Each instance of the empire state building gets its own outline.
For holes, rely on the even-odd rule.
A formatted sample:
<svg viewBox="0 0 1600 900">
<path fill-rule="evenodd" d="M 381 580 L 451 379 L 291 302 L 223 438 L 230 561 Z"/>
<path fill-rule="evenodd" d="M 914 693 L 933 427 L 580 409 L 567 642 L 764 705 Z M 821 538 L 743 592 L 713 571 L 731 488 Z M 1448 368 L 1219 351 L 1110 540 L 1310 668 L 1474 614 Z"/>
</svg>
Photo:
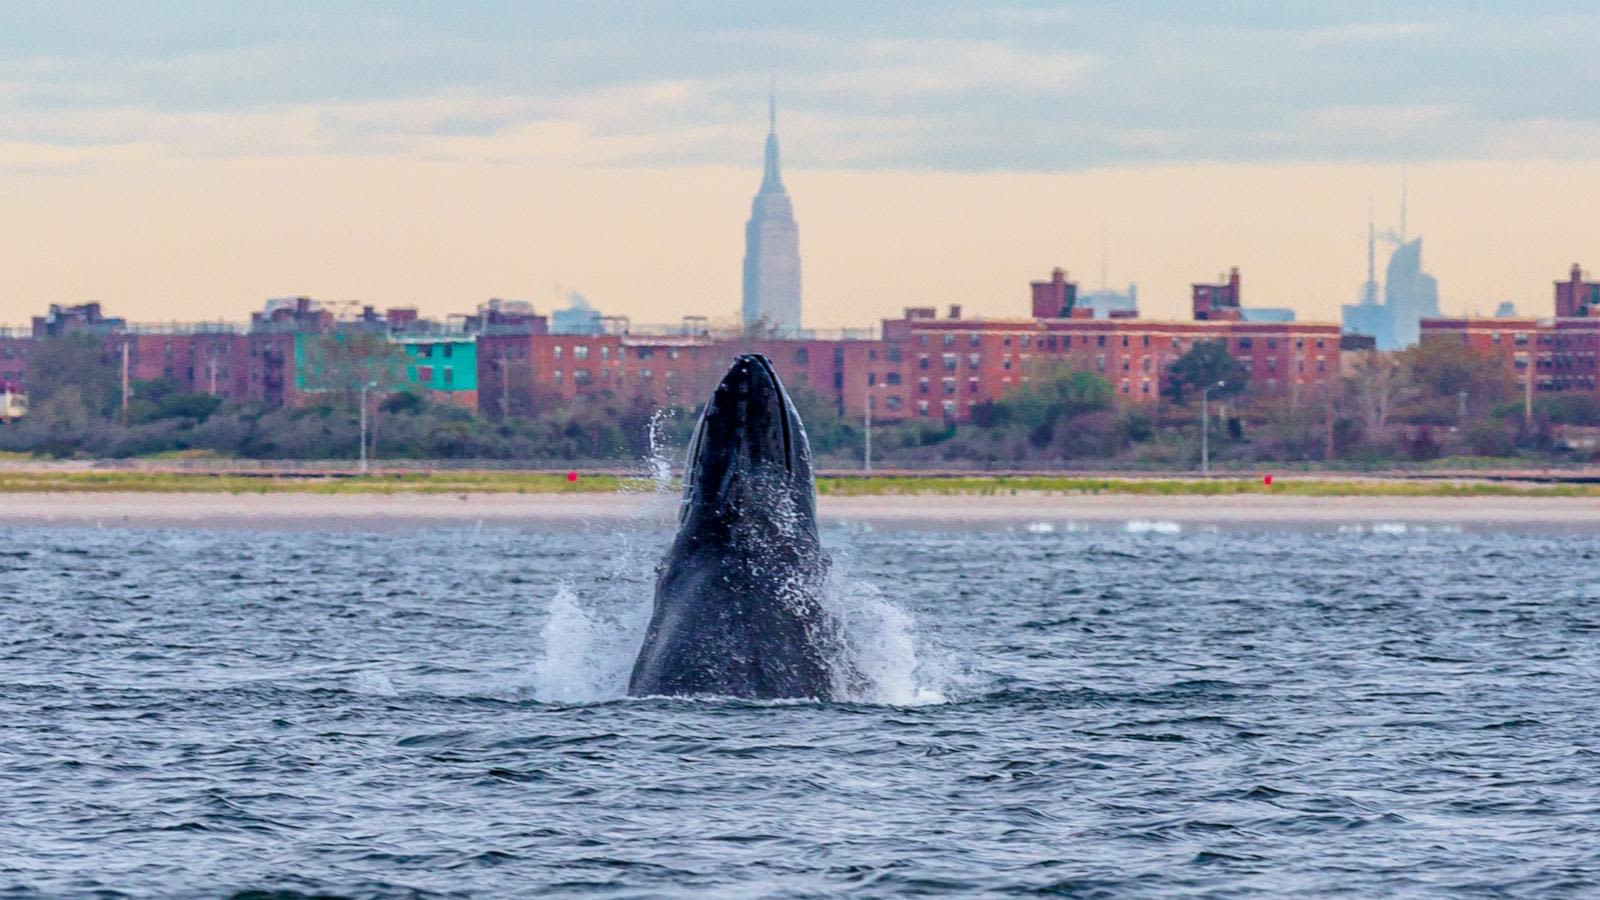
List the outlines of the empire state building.
<svg viewBox="0 0 1600 900">
<path fill-rule="evenodd" d="M 753 200 L 751 216 L 746 225 L 746 248 L 744 260 L 742 318 L 747 332 L 784 337 L 799 337 L 801 318 L 801 267 L 798 249 L 798 232 L 791 201 L 781 181 L 778 141 L 775 124 L 775 100 L 769 99 L 769 134 L 766 139 L 764 175 L 759 189 Z"/>
</svg>

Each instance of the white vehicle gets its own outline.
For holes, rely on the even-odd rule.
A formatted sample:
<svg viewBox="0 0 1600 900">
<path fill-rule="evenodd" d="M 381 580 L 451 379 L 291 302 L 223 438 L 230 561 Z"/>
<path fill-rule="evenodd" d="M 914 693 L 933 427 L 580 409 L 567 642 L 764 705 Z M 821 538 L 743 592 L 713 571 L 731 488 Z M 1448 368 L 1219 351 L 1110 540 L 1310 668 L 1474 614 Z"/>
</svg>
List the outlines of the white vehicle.
<svg viewBox="0 0 1600 900">
<path fill-rule="evenodd" d="M 7 422 L 23 416 L 27 413 L 27 404 L 26 395 L 14 393 L 8 390 L 0 393 L 0 422 Z"/>
</svg>

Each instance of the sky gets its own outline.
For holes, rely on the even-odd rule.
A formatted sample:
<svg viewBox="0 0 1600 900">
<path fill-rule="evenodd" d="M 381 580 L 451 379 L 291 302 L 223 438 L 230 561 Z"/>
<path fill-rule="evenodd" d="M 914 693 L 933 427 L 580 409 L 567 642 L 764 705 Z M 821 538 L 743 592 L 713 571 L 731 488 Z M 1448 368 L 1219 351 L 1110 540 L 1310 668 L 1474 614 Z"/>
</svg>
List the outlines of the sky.
<svg viewBox="0 0 1600 900">
<path fill-rule="evenodd" d="M 863 325 L 911 305 L 962 303 L 971 316 L 1025 313 L 1028 282 L 1061 265 L 1087 286 L 1138 284 L 1147 315 L 1185 315 L 1188 284 L 1241 267 L 1246 305 L 1296 307 L 1303 318 L 1333 319 L 1363 281 L 1369 203 L 1381 229 L 1398 227 L 1401 178 L 1409 185 L 1408 231 L 1420 235 L 1447 312 L 1488 312 L 1505 299 L 1534 314 L 1548 311 L 1551 285 L 1575 261 L 1600 267 L 1600 57 L 1591 49 L 1600 15 L 1595 3 L 1345 2 L 826 3 L 381 2 L 56 2 L 0 5 L 0 323 L 21 323 L 47 305 L 95 299 L 136 321 L 243 319 L 266 298 L 300 294 L 447 314 L 494 296 L 526 298 L 547 311 L 576 289 L 602 310 L 657 324 L 691 313 L 731 319 L 738 307 L 744 219 L 759 179 L 769 80 L 776 80 L 785 175 L 799 219 L 807 326 Z"/>
</svg>

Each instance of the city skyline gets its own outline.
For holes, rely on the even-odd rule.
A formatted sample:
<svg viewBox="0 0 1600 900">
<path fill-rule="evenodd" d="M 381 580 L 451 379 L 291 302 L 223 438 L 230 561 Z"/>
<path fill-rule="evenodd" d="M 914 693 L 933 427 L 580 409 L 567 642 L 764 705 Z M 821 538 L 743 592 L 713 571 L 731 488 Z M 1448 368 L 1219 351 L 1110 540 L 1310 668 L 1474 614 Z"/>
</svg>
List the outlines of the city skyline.
<svg viewBox="0 0 1600 900">
<path fill-rule="evenodd" d="M 1431 3 L 1341 5 L 1337 10 L 1285 10 L 1274 4 L 1152 4 L 1136 14 L 1092 3 L 1062 7 L 881 4 L 868 14 L 691 3 L 668 14 L 476 3 L 465 16 L 407 3 L 375 10 L 290 4 L 271 14 L 174 1 L 152 13 L 141 4 L 17 5 L 0 12 L 0 319 L 18 324 L 42 304 L 100 300 L 139 320 L 225 318 L 268 297 L 302 294 L 448 312 L 493 296 L 521 297 L 549 310 L 558 291 L 579 290 L 605 311 L 653 322 L 688 314 L 739 316 L 741 222 L 749 210 L 750 161 L 769 72 L 784 80 L 788 188 L 804 198 L 807 327 L 857 326 L 919 303 L 963 302 L 974 315 L 1006 315 L 1010 284 L 1057 264 L 1092 285 L 1108 245 L 1110 284 L 1138 283 L 1145 315 L 1180 318 L 1190 284 L 1240 266 L 1254 304 L 1294 307 L 1303 318 L 1334 321 L 1361 285 L 1368 196 L 1393 211 L 1402 168 L 1411 173 L 1411 232 L 1424 235 L 1444 314 L 1537 304 L 1549 272 L 1600 257 L 1583 185 L 1600 178 L 1600 130 L 1592 63 L 1570 37 L 1600 23 L 1600 14 L 1575 3 L 1504 14 Z M 586 37 L 608 19 L 604 47 Z"/>
</svg>

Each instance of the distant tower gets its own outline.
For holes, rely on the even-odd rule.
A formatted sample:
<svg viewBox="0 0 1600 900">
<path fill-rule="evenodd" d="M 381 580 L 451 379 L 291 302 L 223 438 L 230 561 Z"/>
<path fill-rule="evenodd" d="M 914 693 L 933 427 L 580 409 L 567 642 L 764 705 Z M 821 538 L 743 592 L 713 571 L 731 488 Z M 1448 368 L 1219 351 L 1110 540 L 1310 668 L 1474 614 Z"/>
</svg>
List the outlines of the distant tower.
<svg viewBox="0 0 1600 900">
<path fill-rule="evenodd" d="M 798 231 L 790 199 L 781 181 L 778 139 L 776 133 L 775 93 L 769 95 L 769 133 L 766 140 L 764 174 L 760 187 L 752 202 L 752 212 L 746 227 L 746 250 L 744 259 L 742 316 L 746 329 L 788 337 L 798 337 L 801 323 L 801 267 L 798 249 Z"/>
</svg>

